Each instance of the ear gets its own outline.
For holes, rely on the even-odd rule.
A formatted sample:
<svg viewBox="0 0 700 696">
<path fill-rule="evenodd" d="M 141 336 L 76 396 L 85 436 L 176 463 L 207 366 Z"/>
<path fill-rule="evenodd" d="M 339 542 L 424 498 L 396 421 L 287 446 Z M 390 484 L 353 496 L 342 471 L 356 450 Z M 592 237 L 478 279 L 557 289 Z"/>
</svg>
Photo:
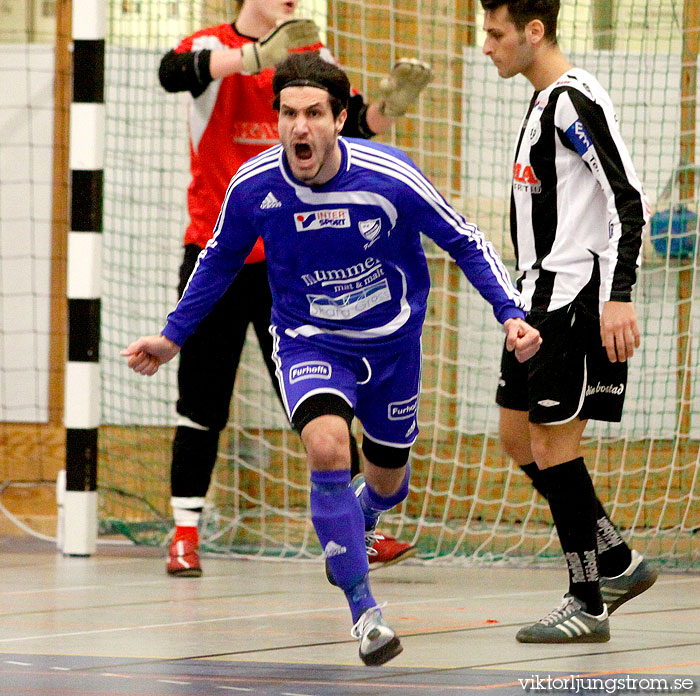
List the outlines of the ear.
<svg viewBox="0 0 700 696">
<path fill-rule="evenodd" d="M 525 26 L 524 33 L 527 40 L 531 45 L 536 45 L 542 42 L 545 36 L 545 30 L 543 22 L 539 19 L 533 19 Z"/>
<path fill-rule="evenodd" d="M 347 118 L 347 110 L 343 109 L 338 115 L 335 121 L 335 125 L 336 135 L 339 135 L 342 130 L 344 125 Z"/>
</svg>

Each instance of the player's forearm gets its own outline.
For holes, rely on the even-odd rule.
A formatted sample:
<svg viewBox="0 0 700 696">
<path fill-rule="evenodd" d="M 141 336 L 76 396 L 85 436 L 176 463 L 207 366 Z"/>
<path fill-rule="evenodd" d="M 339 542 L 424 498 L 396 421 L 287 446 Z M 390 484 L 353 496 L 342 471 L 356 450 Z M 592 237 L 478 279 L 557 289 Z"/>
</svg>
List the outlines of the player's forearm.
<svg viewBox="0 0 700 696">
<path fill-rule="evenodd" d="M 186 340 L 196 329 L 199 324 L 210 312 L 232 282 L 232 278 L 225 278 L 205 270 L 198 269 L 193 274 L 188 282 L 187 289 L 173 311 L 168 315 L 166 324 L 160 334 L 181 347 Z"/>
<path fill-rule="evenodd" d="M 171 92 L 190 91 L 195 98 L 203 93 L 211 82 L 236 73 L 242 72 L 241 49 L 221 49 L 211 51 L 203 48 L 203 50 L 180 53 L 171 51 L 165 55 L 161 61 L 159 72 L 159 77 L 161 84 L 166 91 Z"/>
<path fill-rule="evenodd" d="M 637 246 L 636 250 L 630 250 L 626 255 L 624 248 L 620 257 L 620 250 L 618 247 L 618 261 L 614 270 L 609 300 L 623 302 L 630 302 L 632 297 L 632 289 L 636 281 L 637 269 L 636 259 L 638 259 L 639 249 Z"/>
<path fill-rule="evenodd" d="M 368 106 L 366 113 L 366 120 L 367 124 L 373 133 L 378 134 L 382 134 L 390 129 L 394 122 L 394 120 L 382 114 L 378 103 L 374 102 Z"/>
<path fill-rule="evenodd" d="M 622 302 L 630 302 L 632 290 L 637 278 L 637 269 L 640 263 L 641 254 L 642 234 L 646 220 L 642 212 L 642 205 L 637 206 L 641 214 L 626 215 L 620 208 L 615 209 L 613 206 L 614 200 L 608 200 L 610 215 L 606 225 L 610 231 L 610 237 L 608 250 L 609 256 L 613 259 L 614 267 L 610 289 L 610 299 Z M 621 215 L 619 222 L 615 223 L 611 222 L 612 216 Z"/>
<path fill-rule="evenodd" d="M 639 264 L 643 230 L 646 220 L 644 203 L 630 207 L 641 209 L 641 214 L 634 213 L 626 214 L 623 210 L 620 227 L 621 231 L 616 247 L 616 259 L 611 288 L 610 299 L 615 301 L 630 302 L 632 294 L 632 289 L 636 281 L 637 273 L 637 268 Z"/>
<path fill-rule="evenodd" d="M 470 282 L 487 302 L 491 305 L 495 316 L 499 323 L 503 324 L 509 319 L 525 319 L 525 314 L 521 297 L 511 280 L 509 275 L 500 258 L 490 244 L 484 243 L 478 251 L 473 250 L 469 257 L 463 257 L 456 261 Z"/>
<path fill-rule="evenodd" d="M 166 324 L 161 334 L 178 345 L 183 345 L 186 339 L 194 332 L 201 321 L 210 313 L 214 306 L 227 290 L 243 264 L 244 255 L 235 266 L 230 266 L 215 258 L 212 248 L 208 247 L 206 255 L 200 256 L 194 271 L 189 279 L 185 290 L 175 309 L 168 315 Z"/>
<path fill-rule="evenodd" d="M 240 49 L 223 49 L 211 51 L 209 66 L 211 76 L 215 80 L 237 73 L 243 72 L 243 67 Z"/>
<path fill-rule="evenodd" d="M 421 222 L 421 229 L 426 230 L 426 234 L 450 254 L 470 282 L 491 306 L 498 321 L 502 324 L 509 318 L 525 319 L 522 299 L 500 257 L 491 243 L 486 240 L 479 228 L 468 222 L 452 208 L 445 204 L 444 211 L 451 211 L 452 224 L 447 224 L 442 220 L 433 218 L 432 222 Z"/>
<path fill-rule="evenodd" d="M 210 312 L 229 287 L 241 269 L 257 238 L 255 232 L 245 236 L 243 229 L 249 229 L 243 222 L 240 207 L 233 205 L 229 197 L 230 207 L 222 210 L 223 219 L 214 240 L 210 241 L 198 257 L 194 270 L 188 280 L 183 294 L 175 308 L 168 316 L 166 325 L 161 333 L 176 344 L 183 345 L 185 340 L 194 332 L 199 324 Z M 233 234 L 228 219 L 236 220 Z"/>
</svg>

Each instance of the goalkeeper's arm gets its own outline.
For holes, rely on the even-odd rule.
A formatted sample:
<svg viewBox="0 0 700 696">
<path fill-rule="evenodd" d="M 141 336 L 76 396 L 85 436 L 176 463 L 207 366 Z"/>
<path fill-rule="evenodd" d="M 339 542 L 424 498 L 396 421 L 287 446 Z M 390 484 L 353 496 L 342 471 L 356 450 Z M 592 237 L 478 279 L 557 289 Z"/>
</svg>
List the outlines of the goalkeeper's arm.
<svg viewBox="0 0 700 696">
<path fill-rule="evenodd" d="M 159 71 L 159 77 L 162 87 L 170 92 L 190 91 L 195 98 L 202 94 L 211 82 L 235 73 L 256 74 L 268 68 L 272 68 L 284 59 L 291 50 L 320 48 L 321 44 L 317 26 L 310 20 L 290 20 L 280 24 L 258 41 L 246 44 L 241 48 L 190 51 L 181 53 L 171 50 L 162 58 Z"/>
</svg>

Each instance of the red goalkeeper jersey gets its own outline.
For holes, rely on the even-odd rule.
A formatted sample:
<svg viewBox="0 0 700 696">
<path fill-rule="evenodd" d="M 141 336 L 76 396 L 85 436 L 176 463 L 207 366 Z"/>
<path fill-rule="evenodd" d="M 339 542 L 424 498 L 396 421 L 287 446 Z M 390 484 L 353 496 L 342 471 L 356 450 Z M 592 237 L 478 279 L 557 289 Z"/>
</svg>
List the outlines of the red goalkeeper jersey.
<svg viewBox="0 0 700 696">
<path fill-rule="evenodd" d="M 185 234 L 184 243 L 204 247 L 212 235 L 229 182 L 242 163 L 269 147 L 278 143 L 277 115 L 272 108 L 272 85 L 273 69 L 267 69 L 257 75 L 234 74 L 210 83 L 203 93 L 193 99 L 190 106 L 189 125 L 191 181 L 187 193 L 190 221 Z M 239 48 L 254 40 L 238 33 L 230 23 L 201 30 L 186 38 L 175 49 L 177 54 L 205 49 L 212 50 Z M 264 260 L 263 243 L 259 238 L 246 263 Z M 306 50 L 322 49 L 322 44 L 314 44 Z"/>
</svg>

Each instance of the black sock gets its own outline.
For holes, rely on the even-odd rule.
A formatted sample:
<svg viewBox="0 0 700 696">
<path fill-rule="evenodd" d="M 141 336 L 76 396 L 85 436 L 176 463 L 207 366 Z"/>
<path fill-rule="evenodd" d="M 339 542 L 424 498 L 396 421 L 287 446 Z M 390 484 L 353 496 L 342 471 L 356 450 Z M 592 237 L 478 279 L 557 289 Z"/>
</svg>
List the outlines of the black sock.
<svg viewBox="0 0 700 696">
<path fill-rule="evenodd" d="M 543 472 L 538 467 L 535 461 L 519 466 L 527 475 L 530 479 L 532 484 L 536 491 L 546 499 L 547 497 L 547 493 L 544 485 Z"/>
<path fill-rule="evenodd" d="M 213 470 L 216 462 L 220 431 L 194 428 L 186 426 L 178 426 L 173 440 L 172 451 L 171 476 L 171 492 L 174 497 L 205 497 L 210 484 Z"/>
<path fill-rule="evenodd" d="M 569 592 L 583 603 L 587 613 L 598 615 L 603 612 L 603 604 L 600 592 L 596 536 L 596 497 L 592 482 L 582 457 L 541 471 L 551 512 L 566 560 L 569 574 Z"/>
<path fill-rule="evenodd" d="M 622 574 L 630 565 L 632 558 L 631 550 L 622 538 L 618 530 L 598 502 L 599 511 L 597 517 L 597 546 L 599 561 L 599 569 L 602 576 L 612 577 Z"/>
<path fill-rule="evenodd" d="M 622 538 L 619 532 L 606 513 L 598 498 L 596 497 L 597 543 L 599 571 L 602 576 L 613 577 L 621 574 L 628 568 L 631 561 L 631 550 Z M 533 486 L 543 497 L 548 498 L 542 474 L 535 461 L 521 466 L 521 468 L 531 480 Z"/>
</svg>

